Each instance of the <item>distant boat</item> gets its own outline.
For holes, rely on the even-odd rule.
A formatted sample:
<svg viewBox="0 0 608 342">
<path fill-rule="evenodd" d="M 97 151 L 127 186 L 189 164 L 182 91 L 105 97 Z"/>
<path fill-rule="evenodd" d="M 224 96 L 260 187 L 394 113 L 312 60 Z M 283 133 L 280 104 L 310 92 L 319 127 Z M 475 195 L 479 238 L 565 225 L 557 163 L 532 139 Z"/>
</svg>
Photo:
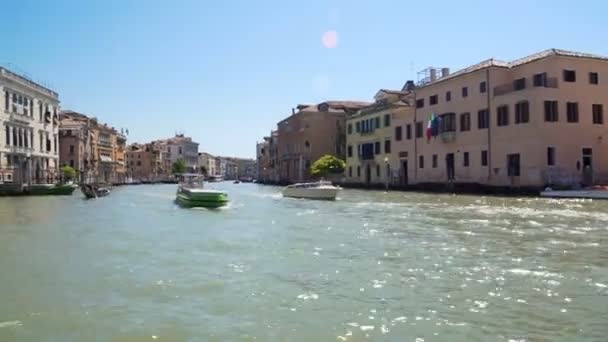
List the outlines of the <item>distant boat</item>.
<svg viewBox="0 0 608 342">
<path fill-rule="evenodd" d="M 102 197 L 104 197 L 110 194 L 110 190 L 108 187 L 104 187 L 93 184 L 82 184 L 80 188 L 81 188 L 81 192 L 84 194 L 85 198 L 90 199 Z"/>
<path fill-rule="evenodd" d="M 284 197 L 301 198 L 307 199 L 330 200 L 336 200 L 337 194 L 341 188 L 334 186 L 331 182 L 323 181 L 318 182 L 304 183 L 298 183 L 290 185 L 286 187 L 282 190 L 282 194 Z"/>
<path fill-rule="evenodd" d="M 188 208 L 198 207 L 217 208 L 227 205 L 229 201 L 227 193 L 222 191 L 209 189 L 204 189 L 203 184 L 203 180 L 200 175 L 192 174 L 182 175 L 183 181 L 179 183 L 176 196 L 176 201 L 180 206 Z"/>
<path fill-rule="evenodd" d="M 236 180 L 232 183 L 235 184 L 239 184 L 242 182 L 240 180 Z"/>
<path fill-rule="evenodd" d="M 211 176 L 207 176 L 207 181 L 210 182 L 220 182 L 224 180 L 222 176 L 220 175 L 209 175 Z"/>
</svg>

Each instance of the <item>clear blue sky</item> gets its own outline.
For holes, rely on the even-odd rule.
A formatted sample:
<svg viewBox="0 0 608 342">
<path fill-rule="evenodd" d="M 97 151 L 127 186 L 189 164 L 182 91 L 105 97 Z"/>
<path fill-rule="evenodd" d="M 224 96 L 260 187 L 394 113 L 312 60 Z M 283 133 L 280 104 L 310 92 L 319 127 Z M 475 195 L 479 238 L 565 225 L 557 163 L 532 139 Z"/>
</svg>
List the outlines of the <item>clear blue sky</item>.
<svg viewBox="0 0 608 342">
<path fill-rule="evenodd" d="M 349 1 L 345 0 L 269 1 L 186 1 L 74 0 L 26 1 L 3 1 L 0 7 L 0 64 L 13 63 L 36 78 L 50 83 L 60 94 L 63 109 L 70 109 L 93 115 L 114 126 L 130 128 L 129 142 L 169 137 L 179 130 L 199 141 L 203 150 L 215 154 L 251 157 L 255 156 L 255 142 L 268 133 L 297 104 L 333 99 L 370 100 L 379 88 L 399 88 L 408 79 L 415 78 L 417 71 L 431 65 L 455 70 L 491 57 L 508 60 L 553 47 L 608 55 L 608 6 L 603 0 L 570 2 L 558 0 L 510 1 Z M 328 30 L 337 31 L 338 42 L 335 48 L 325 48 L 320 37 Z"/>
</svg>

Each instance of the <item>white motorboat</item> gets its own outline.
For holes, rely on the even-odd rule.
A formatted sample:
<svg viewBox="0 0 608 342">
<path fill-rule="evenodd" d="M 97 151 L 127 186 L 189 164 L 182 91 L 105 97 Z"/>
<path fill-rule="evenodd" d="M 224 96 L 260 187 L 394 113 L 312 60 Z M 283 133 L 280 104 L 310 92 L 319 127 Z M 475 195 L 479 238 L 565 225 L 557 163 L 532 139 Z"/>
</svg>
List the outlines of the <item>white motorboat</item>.
<svg viewBox="0 0 608 342">
<path fill-rule="evenodd" d="M 330 200 L 335 200 L 338 193 L 341 188 L 333 185 L 331 182 L 323 181 L 318 182 L 304 183 L 298 183 L 290 185 L 286 187 L 282 190 L 282 194 L 284 197 L 301 198 L 309 199 Z"/>
</svg>

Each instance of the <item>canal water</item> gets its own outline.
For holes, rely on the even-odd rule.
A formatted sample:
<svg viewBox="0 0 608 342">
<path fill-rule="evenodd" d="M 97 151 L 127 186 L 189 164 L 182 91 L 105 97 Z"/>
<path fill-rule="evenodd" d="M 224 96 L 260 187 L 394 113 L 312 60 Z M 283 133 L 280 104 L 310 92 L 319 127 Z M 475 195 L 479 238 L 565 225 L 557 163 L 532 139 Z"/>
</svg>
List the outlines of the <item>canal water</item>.
<svg viewBox="0 0 608 342">
<path fill-rule="evenodd" d="M 80 196 L 0 198 L 0 341 L 458 341 L 606 341 L 608 334 L 608 202 L 440 195 L 395 192 L 343 190 L 335 203 L 280 198 L 279 187 L 224 183 L 216 186 L 229 191 L 232 202 L 228 208 L 216 211 L 179 209 L 173 202 L 175 185 L 148 185 L 117 188 L 109 197 L 85 202 Z"/>
</svg>

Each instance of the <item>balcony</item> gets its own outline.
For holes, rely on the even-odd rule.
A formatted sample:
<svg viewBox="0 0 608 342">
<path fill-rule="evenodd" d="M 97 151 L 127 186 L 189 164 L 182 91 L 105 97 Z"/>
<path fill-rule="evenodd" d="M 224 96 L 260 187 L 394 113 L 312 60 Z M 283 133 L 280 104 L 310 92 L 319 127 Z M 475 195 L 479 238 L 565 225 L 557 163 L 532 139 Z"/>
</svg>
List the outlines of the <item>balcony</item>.
<svg viewBox="0 0 608 342">
<path fill-rule="evenodd" d="M 456 132 L 454 131 L 446 131 L 440 133 L 440 137 L 444 143 L 449 143 L 455 141 L 456 137 Z"/>
<path fill-rule="evenodd" d="M 510 83 L 503 84 L 493 88 L 494 96 L 500 96 L 508 94 L 516 91 L 523 90 L 527 88 L 524 82 L 524 87 L 516 87 L 516 82 L 508 82 Z M 559 83 L 557 78 L 553 77 L 547 77 L 534 80 L 534 84 L 530 87 L 535 88 L 559 88 Z"/>
</svg>

